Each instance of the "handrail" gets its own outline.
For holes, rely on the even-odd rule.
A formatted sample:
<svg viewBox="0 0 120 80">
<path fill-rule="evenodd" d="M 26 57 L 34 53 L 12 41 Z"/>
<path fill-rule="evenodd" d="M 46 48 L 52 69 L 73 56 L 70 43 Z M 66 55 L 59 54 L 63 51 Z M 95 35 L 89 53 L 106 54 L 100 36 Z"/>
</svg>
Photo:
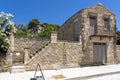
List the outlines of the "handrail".
<svg viewBox="0 0 120 80">
<path fill-rule="evenodd" d="M 44 50 L 41 50 L 40 53 L 39 53 L 35 55 L 24 64 L 28 64 L 30 62 L 41 53 L 43 53 Z M 46 47 L 46 45 L 44 49 L 48 49 Z M 50 45 L 49 43 L 48 46 Z"/>
<path fill-rule="evenodd" d="M 30 56 L 33 55 L 34 55 L 35 52 L 35 54 L 38 53 L 41 49 L 42 51 L 42 48 L 46 46 L 48 44 L 49 44 L 50 41 L 41 41 L 43 42 L 39 42 L 35 45 L 33 45 L 35 46 L 29 49 L 30 51 Z M 40 46 L 36 49 L 32 49 L 32 48 L 36 48 L 37 45 L 38 47 L 38 45 Z M 32 56 L 32 57 L 33 57 L 33 56 Z"/>
</svg>

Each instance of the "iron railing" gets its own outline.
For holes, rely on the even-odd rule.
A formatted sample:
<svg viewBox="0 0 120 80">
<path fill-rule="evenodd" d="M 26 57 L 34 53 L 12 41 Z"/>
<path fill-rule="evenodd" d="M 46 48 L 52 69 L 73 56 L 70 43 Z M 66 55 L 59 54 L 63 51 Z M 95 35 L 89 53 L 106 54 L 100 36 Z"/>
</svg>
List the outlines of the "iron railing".
<svg viewBox="0 0 120 80">
<path fill-rule="evenodd" d="M 98 29 L 90 28 L 90 33 L 91 37 L 92 35 L 96 35 L 107 36 L 115 36 L 115 30 L 112 29 L 110 30 Z"/>
</svg>

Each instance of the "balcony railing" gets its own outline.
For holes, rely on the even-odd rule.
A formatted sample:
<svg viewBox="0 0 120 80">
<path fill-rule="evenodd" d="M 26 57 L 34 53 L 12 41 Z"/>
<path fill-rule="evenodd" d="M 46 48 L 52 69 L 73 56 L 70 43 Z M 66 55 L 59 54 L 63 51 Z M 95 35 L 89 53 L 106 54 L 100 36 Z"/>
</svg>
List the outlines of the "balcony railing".
<svg viewBox="0 0 120 80">
<path fill-rule="evenodd" d="M 113 29 L 111 30 L 98 29 L 96 29 L 92 27 L 91 29 L 90 27 L 90 35 L 92 36 L 96 35 L 101 36 L 115 36 L 115 31 Z"/>
</svg>

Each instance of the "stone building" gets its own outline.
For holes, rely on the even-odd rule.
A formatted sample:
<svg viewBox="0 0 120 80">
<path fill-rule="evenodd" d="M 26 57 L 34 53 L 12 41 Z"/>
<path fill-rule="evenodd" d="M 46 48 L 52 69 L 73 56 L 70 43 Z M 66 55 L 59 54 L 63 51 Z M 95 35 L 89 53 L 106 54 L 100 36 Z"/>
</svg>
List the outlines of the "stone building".
<svg viewBox="0 0 120 80">
<path fill-rule="evenodd" d="M 96 5 L 83 9 L 79 11 L 71 17 L 62 25 L 57 32 L 52 32 L 51 35 L 51 39 L 31 38 L 23 38 L 15 37 L 11 34 L 10 41 L 11 45 L 9 50 L 6 54 L 6 64 L 10 71 L 13 66 L 23 65 L 25 70 L 35 70 L 36 66 L 38 63 L 40 64 L 42 69 L 51 69 L 60 68 L 73 67 L 77 67 L 89 65 L 94 65 L 111 64 L 120 63 L 120 46 L 116 46 L 116 36 L 115 38 L 116 32 L 116 22 L 115 15 L 112 13 L 101 4 L 96 4 Z"/>
<path fill-rule="evenodd" d="M 44 30 L 42 26 L 38 25 L 34 27 L 27 30 L 33 33 L 37 32 L 38 33 L 42 32 Z"/>
<path fill-rule="evenodd" d="M 115 42 L 116 22 L 115 15 L 107 9 L 100 3 L 99 3 L 95 5 L 81 10 L 79 11 L 67 20 L 58 31 L 58 39 L 60 40 L 75 41 L 79 41 L 82 45 L 82 51 L 85 59 L 83 64 L 112 64 L 114 63 L 115 55 L 115 47 L 116 43 Z"/>
</svg>

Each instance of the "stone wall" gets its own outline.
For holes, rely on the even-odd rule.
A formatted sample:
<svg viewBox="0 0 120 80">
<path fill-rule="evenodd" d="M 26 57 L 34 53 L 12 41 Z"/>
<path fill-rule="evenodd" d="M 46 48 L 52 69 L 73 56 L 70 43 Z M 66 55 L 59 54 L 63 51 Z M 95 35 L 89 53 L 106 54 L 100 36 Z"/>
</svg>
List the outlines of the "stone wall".
<svg viewBox="0 0 120 80">
<path fill-rule="evenodd" d="M 91 41 L 90 39 L 91 44 L 90 47 L 92 49 L 87 49 L 90 50 L 90 54 L 94 55 L 93 54 L 93 44 L 94 42 L 101 43 L 105 43 L 106 45 L 106 60 L 107 60 L 105 64 L 114 64 L 115 59 L 114 58 L 114 53 L 115 55 L 114 49 L 114 45 L 113 40 L 115 39 L 111 38 L 112 39 L 105 37 L 101 39 L 98 37 L 92 37 Z"/>
<path fill-rule="evenodd" d="M 36 38 L 31 38 L 19 37 L 15 37 L 14 40 L 14 50 L 12 54 L 13 58 L 12 56 L 12 64 L 14 65 L 15 64 L 16 66 L 17 62 L 19 66 L 19 63 L 23 63 L 21 64 L 26 63 L 26 59 L 27 60 L 32 56 L 30 55 L 33 55 L 33 52 L 35 55 L 37 50 L 38 52 L 38 50 L 46 45 L 46 43 L 49 43 L 49 40 L 48 39 Z M 29 57 L 27 59 L 25 58 L 26 56 L 25 54 L 26 50 L 26 48 L 28 52 L 27 57 Z M 16 54 L 20 53 L 19 54 L 19 55 Z"/>
<path fill-rule="evenodd" d="M 13 54 L 13 56 L 12 63 L 13 61 L 12 65 L 23 65 L 24 63 L 24 53 L 25 52 L 21 51 L 16 52 L 16 50 Z"/>
<path fill-rule="evenodd" d="M 14 43 L 14 47 L 15 51 L 24 51 L 24 48 L 29 48 L 33 45 L 39 41 L 44 41 L 40 38 L 31 38 L 19 37 L 15 37 Z"/>
<path fill-rule="evenodd" d="M 115 34 L 116 22 L 115 15 L 107 9 L 101 4 L 96 4 L 96 5 L 86 8 L 82 10 L 81 10 L 67 20 L 58 31 L 58 39 L 65 40 L 74 40 L 73 32 L 75 27 L 74 22 L 74 20 L 78 18 L 78 25 L 77 29 L 79 34 L 78 36 L 79 38 L 79 42 L 81 37 L 82 41 L 81 39 L 82 45 L 80 46 L 82 46 L 84 50 L 83 54 L 84 52 L 83 59 L 83 64 L 93 64 L 93 44 L 96 43 L 105 43 L 107 47 L 106 50 L 107 48 L 106 52 L 107 58 L 106 64 L 112 64 L 114 63 L 115 51 Z M 92 17 L 96 18 L 97 22 L 96 20 L 96 25 L 93 26 L 95 27 L 91 27 L 90 24 L 90 17 Z M 105 21 L 105 19 L 109 19 L 109 26 L 110 24 L 109 28 L 111 29 L 107 30 L 105 28 L 104 19 Z M 86 58 L 88 59 L 85 59 Z"/>
<path fill-rule="evenodd" d="M 105 18 L 109 19 L 110 25 L 110 30 L 114 30 L 112 31 L 115 32 L 115 26 L 116 28 L 115 24 L 116 25 L 115 15 L 112 13 L 101 4 L 97 4 L 88 8 L 83 9 L 77 12 L 77 13 L 72 16 L 66 21 L 65 22 L 62 26 L 58 31 L 58 39 L 63 40 L 74 40 L 74 36 L 73 36 L 75 24 L 74 26 L 74 20 L 77 19 L 78 19 L 78 28 L 77 26 L 78 34 L 78 38 L 80 34 L 83 29 L 83 31 L 86 38 L 87 33 L 90 29 L 89 18 L 91 17 L 95 17 L 97 18 L 97 22 L 96 26 L 98 30 L 98 31 L 102 32 L 100 31 L 104 31 L 104 18 Z"/>
<path fill-rule="evenodd" d="M 74 20 L 77 19 L 78 19 L 78 30 L 77 28 L 78 32 L 77 36 L 78 35 L 77 37 L 79 37 L 80 32 L 82 29 L 83 25 L 83 21 L 82 12 L 84 10 L 80 10 L 80 11 L 76 13 L 76 14 L 71 17 L 66 21 L 65 22 L 62 26 L 62 28 L 61 26 L 57 32 L 58 36 L 58 40 L 65 40 L 70 41 L 74 41 L 74 35 L 73 37 L 74 29 Z"/>
<path fill-rule="evenodd" d="M 82 54 L 81 49 L 81 45 L 78 43 L 63 42 L 60 42 L 56 43 L 52 43 L 47 46 L 34 57 L 27 62 L 26 62 L 25 66 L 27 71 L 28 70 L 34 70 L 36 67 L 37 63 L 40 63 L 43 70 L 44 69 L 54 69 L 58 67 L 60 68 L 67 67 L 75 67 L 79 66 L 79 64 L 81 60 Z"/>
<path fill-rule="evenodd" d="M 117 63 L 119 63 L 120 65 L 120 45 L 116 45 L 116 49 L 117 57 Z"/>
</svg>

